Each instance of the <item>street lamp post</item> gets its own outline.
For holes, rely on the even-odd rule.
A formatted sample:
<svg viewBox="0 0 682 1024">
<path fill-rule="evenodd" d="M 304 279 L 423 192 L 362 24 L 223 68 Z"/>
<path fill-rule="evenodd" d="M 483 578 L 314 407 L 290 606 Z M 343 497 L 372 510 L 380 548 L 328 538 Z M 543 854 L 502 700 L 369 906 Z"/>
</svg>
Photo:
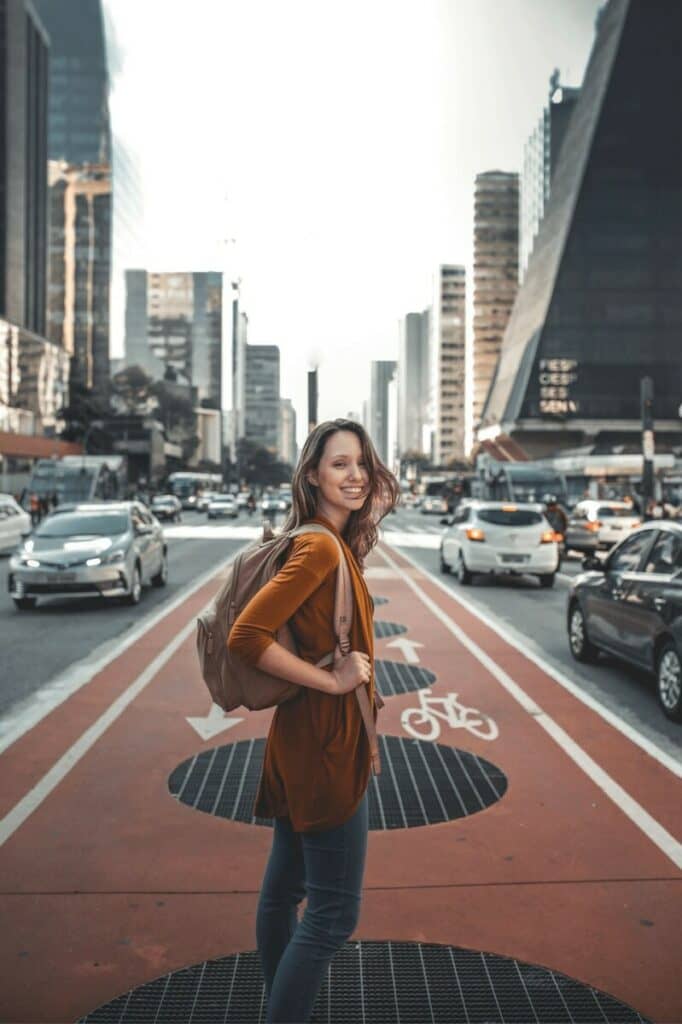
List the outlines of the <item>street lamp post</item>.
<svg viewBox="0 0 682 1024">
<path fill-rule="evenodd" d="M 654 484 L 654 459 L 655 449 L 653 407 L 654 389 L 653 380 L 649 375 L 641 379 L 640 388 L 642 424 L 642 448 L 643 458 L 642 481 L 642 493 L 643 511 L 646 512 L 648 502 L 653 498 Z"/>
</svg>

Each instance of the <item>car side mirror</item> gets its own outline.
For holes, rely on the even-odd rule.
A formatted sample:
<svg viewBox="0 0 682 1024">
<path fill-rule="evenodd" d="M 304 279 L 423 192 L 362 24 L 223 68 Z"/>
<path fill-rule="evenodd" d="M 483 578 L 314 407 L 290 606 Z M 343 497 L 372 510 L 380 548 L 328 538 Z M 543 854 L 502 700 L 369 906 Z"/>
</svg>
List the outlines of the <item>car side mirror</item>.
<svg viewBox="0 0 682 1024">
<path fill-rule="evenodd" d="M 582 568 L 586 571 L 596 571 L 605 572 L 605 566 L 603 562 L 593 555 L 587 555 L 582 561 Z"/>
</svg>

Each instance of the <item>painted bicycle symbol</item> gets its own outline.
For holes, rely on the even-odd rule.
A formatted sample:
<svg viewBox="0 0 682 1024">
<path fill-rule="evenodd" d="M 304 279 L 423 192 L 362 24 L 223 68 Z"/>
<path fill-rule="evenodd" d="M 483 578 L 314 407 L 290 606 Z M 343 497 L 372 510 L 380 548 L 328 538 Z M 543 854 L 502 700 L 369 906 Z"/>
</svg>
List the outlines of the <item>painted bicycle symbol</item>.
<svg viewBox="0 0 682 1024">
<path fill-rule="evenodd" d="M 476 709 L 464 706 L 458 701 L 456 692 L 451 692 L 444 698 L 430 697 L 431 689 L 425 689 L 418 692 L 420 708 L 408 708 L 403 711 L 401 717 L 401 724 L 404 730 L 414 738 L 433 741 L 439 737 L 441 728 L 437 719 L 445 721 L 451 729 L 464 728 L 478 738 L 491 741 L 496 739 L 499 734 L 498 726 L 493 719 Z M 443 710 L 435 710 L 439 705 Z"/>
</svg>

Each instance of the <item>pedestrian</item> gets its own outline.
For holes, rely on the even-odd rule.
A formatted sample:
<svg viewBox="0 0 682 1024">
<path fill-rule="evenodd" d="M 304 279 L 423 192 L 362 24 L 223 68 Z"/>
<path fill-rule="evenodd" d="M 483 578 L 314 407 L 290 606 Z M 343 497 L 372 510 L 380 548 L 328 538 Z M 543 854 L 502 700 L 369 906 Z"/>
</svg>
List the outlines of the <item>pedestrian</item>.
<svg viewBox="0 0 682 1024">
<path fill-rule="evenodd" d="M 261 887 L 256 920 L 256 937 L 265 985 L 268 1022 L 307 1022 L 331 959 L 355 929 L 359 916 L 368 832 L 368 788 L 372 757 L 354 689 L 366 684 L 370 705 L 374 707 L 373 605 L 363 577 L 365 559 L 377 542 L 377 525 L 399 500 L 399 482 L 380 461 L 365 429 L 354 421 L 338 419 L 317 424 L 305 441 L 292 483 L 292 505 L 282 531 L 313 521 L 325 525 L 341 543 L 352 579 L 355 610 L 350 636 L 350 650 L 326 670 L 315 664 L 335 648 L 333 620 L 337 568 L 340 556 L 337 542 L 326 534 L 304 534 L 293 539 L 287 562 L 238 615 L 227 642 L 231 651 L 247 663 L 300 685 L 297 697 L 276 707 L 269 731 L 255 806 L 256 816 L 274 819 L 272 847 Z M 301 657 L 296 656 L 275 640 L 278 629 L 288 621 L 292 627 Z M 307 896 L 307 908 L 299 921 L 296 907 Z"/>
<path fill-rule="evenodd" d="M 36 526 L 40 521 L 40 504 L 38 496 L 35 492 L 31 492 L 29 499 L 29 509 L 32 526 Z"/>
<path fill-rule="evenodd" d="M 250 518 L 252 516 L 256 508 L 256 501 L 254 495 L 252 491 L 250 491 L 247 500 L 247 509 Z"/>
</svg>

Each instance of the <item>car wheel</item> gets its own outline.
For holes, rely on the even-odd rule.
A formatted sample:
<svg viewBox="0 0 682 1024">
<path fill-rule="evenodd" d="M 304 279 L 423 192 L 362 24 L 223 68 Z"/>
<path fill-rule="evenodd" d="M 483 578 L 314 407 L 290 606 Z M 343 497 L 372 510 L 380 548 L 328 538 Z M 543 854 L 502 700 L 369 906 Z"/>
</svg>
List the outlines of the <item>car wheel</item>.
<svg viewBox="0 0 682 1024">
<path fill-rule="evenodd" d="M 162 559 L 162 563 L 158 573 L 152 578 L 152 582 L 155 587 L 162 587 L 166 585 L 168 581 L 168 571 L 167 554 L 164 552 Z"/>
<path fill-rule="evenodd" d="M 597 650 L 588 639 L 583 611 L 578 603 L 573 603 L 569 613 L 569 644 L 572 655 L 579 662 L 587 663 L 595 661 L 597 656 Z"/>
<path fill-rule="evenodd" d="M 659 655 L 657 666 L 657 690 L 658 698 L 664 713 L 667 717 L 675 721 L 682 721 L 682 660 L 674 641 L 669 641 L 664 644 Z"/>
<path fill-rule="evenodd" d="M 136 563 L 133 573 L 130 590 L 126 598 L 126 603 L 132 606 L 137 605 L 141 599 L 142 585 L 139 567 Z"/>
<path fill-rule="evenodd" d="M 555 572 L 550 574 L 543 574 L 539 576 L 540 585 L 544 588 L 550 588 L 554 586 L 555 578 Z"/>
<path fill-rule="evenodd" d="M 467 568 L 462 553 L 460 553 L 457 569 L 457 576 L 458 582 L 462 585 L 470 585 L 472 581 L 472 573 Z"/>
<path fill-rule="evenodd" d="M 15 598 L 13 599 L 15 607 L 19 610 L 31 610 L 35 608 L 37 603 L 37 599 L 33 597 L 26 597 L 22 598 Z"/>
<path fill-rule="evenodd" d="M 441 549 L 440 556 L 440 572 L 444 574 L 450 574 L 451 568 L 449 564 L 445 562 L 442 551 Z"/>
</svg>

